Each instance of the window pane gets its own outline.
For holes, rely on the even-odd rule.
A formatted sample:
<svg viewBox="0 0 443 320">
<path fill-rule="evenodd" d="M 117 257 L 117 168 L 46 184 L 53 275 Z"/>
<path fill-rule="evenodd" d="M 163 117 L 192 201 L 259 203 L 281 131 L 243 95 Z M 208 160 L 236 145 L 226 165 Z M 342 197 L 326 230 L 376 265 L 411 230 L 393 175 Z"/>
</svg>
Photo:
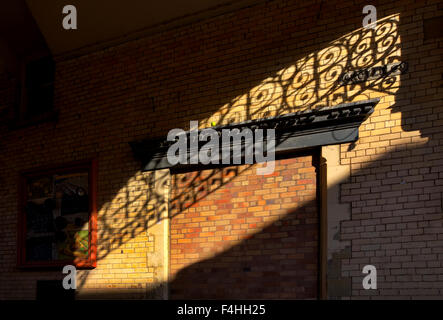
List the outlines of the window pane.
<svg viewBox="0 0 443 320">
<path fill-rule="evenodd" d="M 27 180 L 26 227 L 26 261 L 44 261 L 84 259 L 88 259 L 89 239 L 89 179 L 88 172 L 79 172 L 75 173 L 50 175 Z"/>
</svg>

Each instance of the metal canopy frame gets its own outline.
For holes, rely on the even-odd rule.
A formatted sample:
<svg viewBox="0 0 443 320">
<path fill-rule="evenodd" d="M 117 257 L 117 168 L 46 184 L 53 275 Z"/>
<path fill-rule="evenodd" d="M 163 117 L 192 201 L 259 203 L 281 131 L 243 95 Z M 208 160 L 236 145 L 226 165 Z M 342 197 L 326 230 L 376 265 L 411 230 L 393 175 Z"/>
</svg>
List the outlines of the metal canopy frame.
<svg viewBox="0 0 443 320">
<path fill-rule="evenodd" d="M 218 131 L 220 140 L 222 129 L 241 129 L 248 128 L 252 130 L 259 129 L 275 129 L 276 144 L 275 149 L 276 154 L 284 152 L 300 150 L 314 147 L 352 142 L 358 141 L 358 128 L 373 112 L 376 105 L 381 99 L 377 98 L 368 100 L 341 104 L 335 106 L 287 114 L 280 116 L 225 125 L 215 126 L 211 128 Z M 147 139 L 140 141 L 133 141 L 129 143 L 136 159 L 142 161 L 142 171 L 150 171 L 169 168 L 192 166 L 193 165 L 171 165 L 167 158 L 167 150 L 176 141 L 169 141 L 164 137 L 152 139 Z M 185 132 L 188 139 L 191 131 Z M 188 160 L 192 150 L 188 149 Z M 199 129 L 199 133 L 205 129 Z M 231 142 L 230 148 L 234 147 Z M 202 141 L 201 145 L 207 143 Z"/>
</svg>

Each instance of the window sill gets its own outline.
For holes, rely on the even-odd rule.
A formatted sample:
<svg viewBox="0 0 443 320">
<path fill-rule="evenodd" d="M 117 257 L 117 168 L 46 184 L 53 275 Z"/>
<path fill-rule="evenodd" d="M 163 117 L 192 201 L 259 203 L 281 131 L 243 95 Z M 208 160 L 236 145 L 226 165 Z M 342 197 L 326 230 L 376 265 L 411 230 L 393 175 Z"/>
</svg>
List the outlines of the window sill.
<svg viewBox="0 0 443 320">
<path fill-rule="evenodd" d="M 24 128 L 44 123 L 51 122 L 55 123 L 58 119 L 58 112 L 56 111 L 49 111 L 39 115 L 29 118 L 22 118 L 16 119 L 10 124 L 9 129 L 11 130 L 15 130 Z"/>
</svg>

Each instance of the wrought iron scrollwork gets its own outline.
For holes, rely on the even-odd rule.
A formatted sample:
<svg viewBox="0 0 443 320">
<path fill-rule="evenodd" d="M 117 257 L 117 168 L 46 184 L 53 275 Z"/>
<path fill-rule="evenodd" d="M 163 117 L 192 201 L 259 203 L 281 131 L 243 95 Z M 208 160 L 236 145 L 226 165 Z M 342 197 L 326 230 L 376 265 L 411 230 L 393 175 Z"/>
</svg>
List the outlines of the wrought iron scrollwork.
<svg viewBox="0 0 443 320">
<path fill-rule="evenodd" d="M 371 80 L 375 80 L 383 78 L 388 76 L 392 76 L 400 74 L 407 72 L 408 66 L 407 62 L 397 62 L 382 66 L 378 66 L 365 69 L 346 72 L 342 74 L 339 78 L 339 84 L 344 85 L 362 83 Z"/>
</svg>

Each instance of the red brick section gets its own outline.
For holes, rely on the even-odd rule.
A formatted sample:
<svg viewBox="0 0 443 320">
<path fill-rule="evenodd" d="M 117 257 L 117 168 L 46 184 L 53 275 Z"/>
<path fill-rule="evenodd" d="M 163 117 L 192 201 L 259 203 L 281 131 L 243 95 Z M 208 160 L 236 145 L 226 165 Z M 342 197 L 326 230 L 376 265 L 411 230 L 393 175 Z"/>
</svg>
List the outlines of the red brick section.
<svg viewBox="0 0 443 320">
<path fill-rule="evenodd" d="M 274 174 L 267 176 L 256 175 L 256 166 L 243 166 L 176 174 L 173 180 L 173 192 L 172 213 L 175 215 L 171 221 L 171 272 L 174 279 L 171 284 L 171 298 L 210 299 L 218 298 L 227 299 L 265 299 L 290 298 L 294 299 L 317 298 L 318 215 L 316 201 L 316 174 L 311 155 L 295 158 L 277 161 Z M 184 204 L 184 208 L 178 208 L 179 203 Z"/>
</svg>

